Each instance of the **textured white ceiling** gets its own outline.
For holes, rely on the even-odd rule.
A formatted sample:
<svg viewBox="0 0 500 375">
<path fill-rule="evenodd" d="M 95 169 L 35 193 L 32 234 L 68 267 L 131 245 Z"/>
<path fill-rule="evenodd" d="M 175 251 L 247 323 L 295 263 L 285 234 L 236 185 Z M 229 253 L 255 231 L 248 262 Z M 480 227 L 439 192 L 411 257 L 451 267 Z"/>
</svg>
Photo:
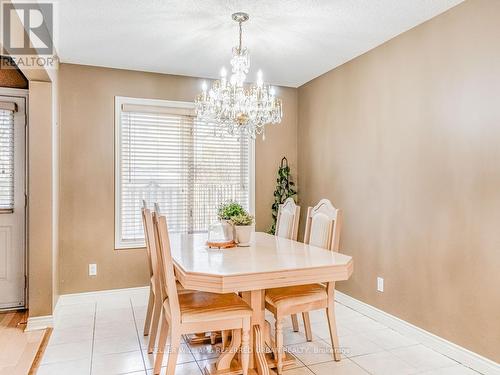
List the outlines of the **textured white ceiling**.
<svg viewBox="0 0 500 375">
<path fill-rule="evenodd" d="M 251 18 L 244 26 L 244 44 L 250 49 L 251 65 L 250 79 L 260 67 L 264 73 L 264 80 L 273 84 L 296 87 L 367 51 L 462 2 L 461 0 L 141 0 L 59 0 L 59 30 L 58 51 L 62 62 L 83 64 L 211 78 L 215 78 L 223 64 L 228 68 L 232 46 L 237 44 L 237 25 L 230 17 L 234 11 L 247 11 Z"/>
</svg>

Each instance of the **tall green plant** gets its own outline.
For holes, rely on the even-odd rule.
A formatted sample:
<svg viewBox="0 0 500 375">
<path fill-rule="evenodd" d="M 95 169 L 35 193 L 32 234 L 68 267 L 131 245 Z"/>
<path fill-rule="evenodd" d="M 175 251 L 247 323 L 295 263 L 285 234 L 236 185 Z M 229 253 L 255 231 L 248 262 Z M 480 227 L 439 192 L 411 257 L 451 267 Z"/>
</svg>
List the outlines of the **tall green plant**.
<svg viewBox="0 0 500 375">
<path fill-rule="evenodd" d="M 272 216 L 273 222 L 271 227 L 267 233 L 275 234 L 277 216 L 279 207 L 279 205 L 284 203 L 287 198 L 296 196 L 297 192 L 294 187 L 295 185 L 291 178 L 291 174 L 287 159 L 284 156 L 280 164 L 277 175 L 277 183 L 276 188 L 274 194 L 274 202 L 272 206 Z"/>
</svg>

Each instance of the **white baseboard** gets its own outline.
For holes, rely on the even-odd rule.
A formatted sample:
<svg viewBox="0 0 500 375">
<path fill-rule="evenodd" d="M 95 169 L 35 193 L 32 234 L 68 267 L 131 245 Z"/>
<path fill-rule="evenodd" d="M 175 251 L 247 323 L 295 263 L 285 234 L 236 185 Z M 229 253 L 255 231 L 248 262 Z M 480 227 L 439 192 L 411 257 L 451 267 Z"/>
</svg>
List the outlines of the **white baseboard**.
<svg viewBox="0 0 500 375">
<path fill-rule="evenodd" d="M 142 287 L 136 287 L 116 289 L 112 289 L 96 291 L 85 292 L 75 293 L 63 294 L 59 296 L 58 303 L 64 304 L 65 300 L 72 297 L 79 297 L 92 296 L 117 294 L 128 293 L 136 291 L 142 291 L 150 288 L 148 286 L 144 286 Z"/>
<path fill-rule="evenodd" d="M 419 342 L 436 351 L 453 359 L 458 362 L 479 372 L 486 375 L 500 375 L 500 364 L 495 362 L 433 334 L 392 315 L 340 292 L 336 290 L 336 300 L 340 303 L 357 311 L 393 329 L 406 336 L 414 339 Z"/>
<path fill-rule="evenodd" d="M 44 329 L 51 327 L 53 327 L 54 324 L 53 315 L 46 315 L 48 316 L 30 317 L 28 318 L 27 325 L 25 331 L 25 332 L 30 331 L 32 331 Z"/>
<path fill-rule="evenodd" d="M 128 294 L 135 292 L 140 292 L 144 291 L 149 290 L 149 286 L 142 287 L 137 287 L 117 289 L 113 289 L 97 291 L 86 292 L 67 294 L 60 295 L 56 305 L 55 312 L 63 305 L 79 303 L 86 302 L 94 302 L 101 296 L 106 296 L 115 295 L 113 296 Z"/>
</svg>

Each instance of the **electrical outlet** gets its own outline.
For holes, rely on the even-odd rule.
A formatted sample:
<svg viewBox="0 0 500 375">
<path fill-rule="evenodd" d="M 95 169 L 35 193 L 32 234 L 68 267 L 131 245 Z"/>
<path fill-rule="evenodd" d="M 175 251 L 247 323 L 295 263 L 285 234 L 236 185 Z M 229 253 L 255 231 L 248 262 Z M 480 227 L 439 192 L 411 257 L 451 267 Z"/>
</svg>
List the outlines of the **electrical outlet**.
<svg viewBox="0 0 500 375">
<path fill-rule="evenodd" d="M 89 264 L 89 276 L 96 276 L 97 274 L 97 265 L 95 264 Z"/>
<path fill-rule="evenodd" d="M 382 292 L 384 292 L 384 279 L 381 277 L 377 277 L 377 291 Z"/>
</svg>

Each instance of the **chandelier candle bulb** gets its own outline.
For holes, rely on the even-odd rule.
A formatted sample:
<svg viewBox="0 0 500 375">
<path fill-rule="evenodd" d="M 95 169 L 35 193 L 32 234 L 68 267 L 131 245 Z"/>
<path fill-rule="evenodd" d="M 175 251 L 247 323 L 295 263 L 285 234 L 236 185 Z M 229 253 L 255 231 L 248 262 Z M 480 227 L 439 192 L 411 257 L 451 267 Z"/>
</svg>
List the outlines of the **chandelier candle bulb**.
<svg viewBox="0 0 500 375">
<path fill-rule="evenodd" d="M 249 50 L 242 45 L 242 23 L 249 19 L 249 14 L 239 12 L 232 15 L 232 19 L 238 23 L 239 33 L 238 46 L 232 49 L 231 68 L 231 74 L 228 81 L 226 68 L 222 68 L 220 73 L 221 79 L 214 82 L 208 91 L 207 83 L 203 81 L 202 92 L 195 100 L 195 109 L 198 118 L 205 121 L 217 123 L 213 133 L 221 132 L 232 135 L 247 136 L 255 140 L 257 134 L 264 136 L 264 126 L 271 124 L 279 124 L 282 119 L 282 104 L 280 99 L 275 97 L 274 87 L 264 84 L 262 70 L 257 71 L 257 82 L 253 85 L 245 85 L 245 80 L 250 68 Z"/>
<path fill-rule="evenodd" d="M 258 87 L 262 88 L 263 84 L 263 78 L 262 76 L 263 74 L 261 70 L 259 70 L 257 74 L 257 83 Z"/>
</svg>

